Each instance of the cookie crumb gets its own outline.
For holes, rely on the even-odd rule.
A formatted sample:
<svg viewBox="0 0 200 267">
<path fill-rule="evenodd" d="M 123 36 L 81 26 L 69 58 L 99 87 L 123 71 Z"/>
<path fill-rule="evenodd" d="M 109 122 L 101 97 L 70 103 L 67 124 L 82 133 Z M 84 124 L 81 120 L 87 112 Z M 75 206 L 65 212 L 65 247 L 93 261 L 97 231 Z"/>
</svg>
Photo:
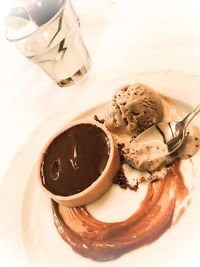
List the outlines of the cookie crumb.
<svg viewBox="0 0 200 267">
<path fill-rule="evenodd" d="M 133 168 L 124 158 L 123 151 L 122 151 L 125 146 L 125 144 L 123 143 L 118 143 L 118 149 L 120 157 L 120 168 L 118 173 L 114 179 L 113 182 L 114 184 L 118 184 L 122 189 L 128 189 L 133 191 L 137 191 L 139 187 L 139 184 L 145 181 L 145 178 L 143 177 L 139 178 L 141 179 L 136 180 L 134 184 L 130 184 L 127 177 L 126 176 L 123 169 L 123 165 L 124 163 L 129 165 L 132 169 Z M 134 179 L 133 180 L 134 182 Z"/>
<path fill-rule="evenodd" d="M 120 158 L 120 163 L 121 165 L 126 162 L 125 161 L 125 160 L 122 150 L 125 146 L 125 144 L 123 143 L 118 143 L 117 146 L 118 146 L 118 150 Z"/>
<path fill-rule="evenodd" d="M 103 119 L 99 119 L 97 115 L 94 115 L 93 119 L 94 117 L 94 121 L 95 120 L 100 123 L 102 124 L 106 121 Z"/>
</svg>

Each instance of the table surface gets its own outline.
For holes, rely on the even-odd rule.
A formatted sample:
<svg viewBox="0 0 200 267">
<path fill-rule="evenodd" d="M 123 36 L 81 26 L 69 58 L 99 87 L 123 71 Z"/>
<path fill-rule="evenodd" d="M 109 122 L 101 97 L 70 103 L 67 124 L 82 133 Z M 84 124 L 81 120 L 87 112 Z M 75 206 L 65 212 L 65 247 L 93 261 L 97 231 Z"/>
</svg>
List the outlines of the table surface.
<svg viewBox="0 0 200 267">
<path fill-rule="evenodd" d="M 0 13 L 1 18 L 0 31 L 0 42 L 1 46 L 0 53 L 1 84 L 0 89 L 0 112 L 1 132 L 0 145 L 1 149 L 0 158 L 1 165 L 0 172 L 0 185 L 15 155 L 26 140 L 42 121 L 53 113 L 68 100 L 74 97 L 78 91 L 93 79 L 114 79 L 116 73 L 126 71 L 122 66 L 126 67 L 127 61 L 131 71 L 145 72 L 163 69 L 175 69 L 199 73 L 200 69 L 199 59 L 200 55 L 200 33 L 199 29 L 200 21 L 198 12 L 200 4 L 197 0 L 185 1 L 139 0 L 103 0 L 99 1 L 87 0 L 71 0 L 80 18 L 82 35 L 89 50 L 93 63 L 92 68 L 86 80 L 77 85 L 66 88 L 59 88 L 43 71 L 23 57 L 5 38 L 5 28 L 2 21 L 4 7 Z"/>
<path fill-rule="evenodd" d="M 60 88 L 40 69 L 20 54 L 5 38 L 5 28 L 3 24 L 4 8 L 0 9 L 0 68 L 1 72 L 0 79 L 0 120 L 1 126 L 0 137 L 0 189 L 7 171 L 10 167 L 13 159 L 31 135 L 43 121 L 78 94 L 81 90 L 85 90 L 91 83 L 106 80 L 114 80 L 119 73 L 124 73 L 128 69 L 134 72 L 151 72 L 159 70 L 178 70 L 200 74 L 200 33 L 199 29 L 200 21 L 199 13 L 200 1 L 194 0 L 150 0 L 103 0 L 99 1 L 87 0 L 71 0 L 80 18 L 82 35 L 90 53 L 93 62 L 92 67 L 86 79 L 77 85 L 65 88 Z M 7 5 L 6 0 L 3 5 Z"/>
</svg>

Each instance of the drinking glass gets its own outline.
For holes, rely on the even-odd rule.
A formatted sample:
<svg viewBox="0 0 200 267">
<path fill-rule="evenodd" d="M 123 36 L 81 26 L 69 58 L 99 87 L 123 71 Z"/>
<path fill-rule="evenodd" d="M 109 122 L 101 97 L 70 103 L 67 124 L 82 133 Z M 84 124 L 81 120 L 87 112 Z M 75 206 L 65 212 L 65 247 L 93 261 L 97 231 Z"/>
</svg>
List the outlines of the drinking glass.
<svg viewBox="0 0 200 267">
<path fill-rule="evenodd" d="M 84 77 L 87 73 L 91 64 L 91 60 L 87 49 L 81 35 L 79 19 L 75 12 L 70 0 L 21 0 L 16 7 L 12 8 L 6 18 L 7 24 L 7 39 L 11 42 L 31 61 L 38 65 L 42 69 L 60 86 L 68 86 L 75 83 Z"/>
</svg>

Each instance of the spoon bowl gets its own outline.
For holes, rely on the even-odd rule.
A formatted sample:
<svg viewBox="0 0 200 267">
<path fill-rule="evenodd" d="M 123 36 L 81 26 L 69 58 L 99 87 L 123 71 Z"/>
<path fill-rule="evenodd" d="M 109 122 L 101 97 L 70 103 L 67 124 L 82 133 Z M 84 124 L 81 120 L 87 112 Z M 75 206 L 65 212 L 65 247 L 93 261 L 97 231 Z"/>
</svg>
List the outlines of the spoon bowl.
<svg viewBox="0 0 200 267">
<path fill-rule="evenodd" d="M 187 134 L 187 128 L 190 123 L 197 115 L 200 111 L 200 105 L 198 105 L 193 111 L 186 115 L 186 117 L 182 120 L 178 122 L 163 122 L 156 124 L 148 129 L 142 133 L 137 137 L 136 136 L 136 141 L 139 143 L 145 143 L 154 140 L 161 140 L 167 147 L 168 152 L 166 153 L 169 155 L 175 152 L 182 144 Z"/>
</svg>

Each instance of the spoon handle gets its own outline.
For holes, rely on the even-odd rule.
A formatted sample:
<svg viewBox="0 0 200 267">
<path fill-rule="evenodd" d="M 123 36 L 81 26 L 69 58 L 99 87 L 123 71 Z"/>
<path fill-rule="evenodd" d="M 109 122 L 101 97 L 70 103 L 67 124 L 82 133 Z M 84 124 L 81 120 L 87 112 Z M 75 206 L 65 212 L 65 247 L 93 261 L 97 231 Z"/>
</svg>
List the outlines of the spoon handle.
<svg viewBox="0 0 200 267">
<path fill-rule="evenodd" d="M 195 106 L 197 107 L 185 117 L 182 121 L 184 123 L 185 129 L 187 128 L 190 123 L 196 116 L 200 111 L 200 105 L 197 105 L 199 106 Z"/>
</svg>

